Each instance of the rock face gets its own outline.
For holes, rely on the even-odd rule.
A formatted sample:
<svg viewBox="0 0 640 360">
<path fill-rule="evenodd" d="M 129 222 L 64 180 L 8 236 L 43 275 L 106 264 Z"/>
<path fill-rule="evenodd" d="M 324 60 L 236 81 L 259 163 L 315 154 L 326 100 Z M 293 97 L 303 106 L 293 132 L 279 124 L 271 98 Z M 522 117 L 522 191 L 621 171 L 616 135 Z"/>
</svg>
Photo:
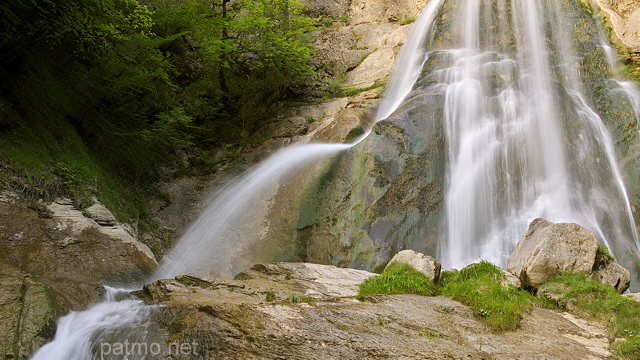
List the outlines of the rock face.
<svg viewBox="0 0 640 360">
<path fill-rule="evenodd" d="M 407 263 L 417 270 L 423 273 L 435 283 L 437 283 L 440 275 L 441 268 L 441 264 L 431 257 L 411 250 L 403 250 L 396 254 L 390 261 L 385 270 L 389 267 L 390 264 L 394 262 L 403 263 Z"/>
<path fill-rule="evenodd" d="M 40 210 L 36 210 L 18 195 L 4 196 L 0 202 L 0 250 L 3 257 L 34 277 L 64 295 L 69 307 L 73 309 L 82 309 L 90 304 L 101 301 L 102 284 L 130 284 L 143 281 L 155 268 L 157 264 L 153 255 L 147 246 L 139 242 L 120 225 L 102 226 L 94 220 L 86 217 L 67 200 L 62 199 L 47 205 L 40 205 Z M 114 216 L 103 208 L 94 213 L 103 223 Z"/>
<path fill-rule="evenodd" d="M 497 335 L 476 320 L 471 309 L 448 298 L 411 295 L 373 296 L 371 301 L 361 302 L 354 299 L 355 283 L 373 275 L 367 272 L 328 266 L 294 263 L 280 264 L 260 264 L 238 277 L 246 280 L 224 280 L 196 274 L 178 277 L 174 280 L 160 280 L 145 287 L 148 302 L 168 305 L 156 309 L 164 327 L 166 342 L 195 344 L 198 355 L 206 359 L 240 358 L 245 359 L 283 358 L 292 359 L 401 359 L 501 358 L 518 359 L 544 358 L 549 359 L 603 358 L 608 356 L 608 339 L 552 310 L 536 308 L 522 320 L 520 329 Z M 187 356 L 175 359 L 191 359 Z"/>
<path fill-rule="evenodd" d="M 515 250 L 511 255 L 508 262 L 508 270 L 520 278 L 524 286 L 535 288 L 552 277 L 564 273 L 582 273 L 586 275 L 590 274 L 594 266 L 598 249 L 598 242 L 594 234 L 580 225 L 571 223 L 552 223 L 540 218 L 532 221 L 527 232 L 518 242 Z"/>
<path fill-rule="evenodd" d="M 26 274 L 15 267 L 0 261 L 0 349 L 3 359 L 26 359 L 38 348 L 51 339 L 55 332 L 55 321 L 65 310 L 63 305 L 64 301 L 60 295 L 46 286 L 36 281 Z"/>
<path fill-rule="evenodd" d="M 613 35 L 627 47 L 636 50 L 640 50 L 640 7 L 637 1 L 633 0 L 596 0 L 596 2 L 608 17 L 613 29 Z"/>
</svg>

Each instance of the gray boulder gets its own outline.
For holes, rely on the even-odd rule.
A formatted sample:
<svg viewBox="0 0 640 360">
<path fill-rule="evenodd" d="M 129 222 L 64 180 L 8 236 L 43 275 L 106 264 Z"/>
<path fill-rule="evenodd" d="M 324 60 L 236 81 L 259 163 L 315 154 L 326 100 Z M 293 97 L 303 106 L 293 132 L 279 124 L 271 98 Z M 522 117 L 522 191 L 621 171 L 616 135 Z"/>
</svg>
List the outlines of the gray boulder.
<svg viewBox="0 0 640 360">
<path fill-rule="evenodd" d="M 392 262 L 406 263 L 424 274 L 435 283 L 438 281 L 441 270 L 441 264 L 431 257 L 411 250 L 402 250 L 395 255 L 387 265 L 385 269 L 386 270 Z"/>
<path fill-rule="evenodd" d="M 593 233 L 580 225 L 572 223 L 553 223 L 539 218 L 532 221 L 527 232 L 518 242 L 515 250 L 511 255 L 508 262 L 508 270 L 518 276 L 525 287 L 534 288 L 553 277 L 563 273 L 582 273 L 586 275 L 590 275 L 595 263 L 598 249 L 598 241 Z"/>
<path fill-rule="evenodd" d="M 594 268 L 594 272 L 591 277 L 603 284 L 607 284 L 613 286 L 618 292 L 623 293 L 629 288 L 631 278 L 629 270 L 616 263 L 613 257 L 607 252 L 606 254 L 600 251 L 598 251 Z"/>
</svg>

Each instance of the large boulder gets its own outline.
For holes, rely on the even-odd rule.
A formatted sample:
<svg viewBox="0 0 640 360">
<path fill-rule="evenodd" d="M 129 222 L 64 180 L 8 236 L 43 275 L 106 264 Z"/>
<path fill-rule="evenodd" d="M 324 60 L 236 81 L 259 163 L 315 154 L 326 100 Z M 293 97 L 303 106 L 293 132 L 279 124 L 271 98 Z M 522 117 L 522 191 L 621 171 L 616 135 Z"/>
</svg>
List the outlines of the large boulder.
<svg viewBox="0 0 640 360">
<path fill-rule="evenodd" d="M 148 247 L 140 242 L 124 227 L 109 220 L 113 216 L 103 206 L 94 206 L 91 212 L 78 210 L 70 200 L 61 199 L 49 204 L 40 203 L 32 204 L 17 194 L 5 192 L 0 201 L 0 254 L 19 268 L 63 295 L 69 307 L 75 310 L 83 309 L 101 299 L 102 291 L 101 283 L 116 286 L 124 284 L 141 283 L 156 269 L 157 263 L 153 254 Z M 97 217 L 103 225 L 86 215 Z"/>
<path fill-rule="evenodd" d="M 539 218 L 532 221 L 527 232 L 518 242 L 515 250 L 511 255 L 508 262 L 508 270 L 518 276 L 525 287 L 534 288 L 553 277 L 563 273 L 581 273 L 589 275 L 594 267 L 598 250 L 598 241 L 593 233 L 580 225 L 572 223 L 553 223 Z"/>
<path fill-rule="evenodd" d="M 408 264 L 417 270 L 423 273 L 435 283 L 438 281 L 441 270 L 441 264 L 430 256 L 410 250 L 402 250 L 393 257 L 385 269 L 386 270 L 391 264 L 395 262 Z"/>
</svg>

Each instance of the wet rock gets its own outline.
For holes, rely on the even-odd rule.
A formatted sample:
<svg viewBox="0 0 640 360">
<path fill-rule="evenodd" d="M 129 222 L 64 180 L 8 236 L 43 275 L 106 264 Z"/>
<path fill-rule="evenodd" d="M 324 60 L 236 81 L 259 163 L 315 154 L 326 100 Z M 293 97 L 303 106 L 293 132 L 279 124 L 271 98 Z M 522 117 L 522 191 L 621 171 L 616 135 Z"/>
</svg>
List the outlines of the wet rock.
<svg viewBox="0 0 640 360">
<path fill-rule="evenodd" d="M 440 275 L 441 267 L 440 263 L 430 256 L 410 250 L 402 250 L 393 257 L 385 269 L 386 270 L 392 262 L 406 263 L 424 274 L 435 283 L 437 283 Z"/>
<path fill-rule="evenodd" d="M 509 258 L 508 265 L 508 270 L 518 276 L 522 282 L 523 286 L 534 288 L 556 275 L 564 273 L 582 273 L 589 276 L 595 264 L 598 243 L 594 234 L 580 225 L 571 223 L 552 223 L 542 219 L 535 219 L 531 223 L 527 232 L 518 242 L 514 251 Z"/>
<path fill-rule="evenodd" d="M 11 265 L 0 262 L 0 350 L 4 359 L 26 359 L 38 348 L 52 339 L 55 331 L 55 322 L 58 316 L 65 312 L 63 298 L 48 287 L 34 280 L 30 276 Z"/>
</svg>

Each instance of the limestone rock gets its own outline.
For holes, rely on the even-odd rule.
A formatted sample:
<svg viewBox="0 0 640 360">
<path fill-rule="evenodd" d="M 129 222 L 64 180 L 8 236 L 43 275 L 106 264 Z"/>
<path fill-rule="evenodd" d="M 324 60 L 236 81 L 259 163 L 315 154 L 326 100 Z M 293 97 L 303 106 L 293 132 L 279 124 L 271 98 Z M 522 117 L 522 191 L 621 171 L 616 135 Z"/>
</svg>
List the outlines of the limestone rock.
<svg viewBox="0 0 640 360">
<path fill-rule="evenodd" d="M 254 265 L 251 269 L 236 276 L 236 280 L 217 278 L 209 275 L 193 274 L 179 276 L 174 279 L 161 280 L 145 285 L 145 295 L 153 301 L 166 304 L 179 305 L 196 302 L 200 304 L 208 304 L 221 302 L 230 303 L 262 303 L 266 301 L 266 293 L 272 293 L 275 301 L 285 301 L 292 295 L 303 296 L 317 300 L 328 300 L 352 297 L 356 296 L 358 292 L 358 285 L 376 274 L 361 270 L 340 268 L 334 266 L 304 263 L 266 263 Z"/>
<path fill-rule="evenodd" d="M 532 221 L 527 232 L 518 242 L 515 250 L 511 255 L 508 262 L 508 270 L 520 278 L 524 286 L 534 288 L 556 275 L 564 273 L 582 273 L 588 276 L 594 267 L 598 245 L 595 235 L 584 227 L 573 223 L 552 223 L 540 218 Z"/>
<path fill-rule="evenodd" d="M 321 265 L 293 263 L 258 264 L 235 280 L 220 279 L 205 275 L 192 274 L 149 284 L 144 288 L 157 296 L 145 301 L 166 305 L 153 308 L 152 319 L 162 319 L 154 323 L 164 329 L 149 329 L 152 333 L 165 334 L 166 342 L 196 343 L 199 354 L 208 359 L 228 358 L 257 359 L 277 358 L 298 359 L 452 359 L 524 359 L 539 358 L 565 360 L 609 357 L 608 339 L 581 322 L 549 309 L 535 308 L 525 315 L 518 330 L 502 333 L 492 332 L 474 316 L 470 308 L 448 298 L 411 295 L 375 295 L 370 301 L 360 302 L 351 297 L 334 297 L 356 293 L 353 284 L 375 274 L 362 271 Z M 341 283 L 342 290 L 328 290 L 326 282 Z M 304 299 L 303 294 L 312 294 L 319 290 L 323 294 Z"/>
<path fill-rule="evenodd" d="M 96 221 L 99 225 L 106 226 L 111 226 L 116 225 L 117 221 L 115 217 L 105 206 L 98 202 L 95 203 L 84 210 L 88 215 L 92 219 Z"/>
<path fill-rule="evenodd" d="M 431 257 L 411 250 L 402 250 L 393 257 L 387 266 L 387 269 L 392 262 L 407 263 L 417 270 L 423 273 L 435 283 L 438 281 L 441 269 L 441 264 Z"/>
<path fill-rule="evenodd" d="M 640 49 L 640 6 L 636 0 L 596 0 L 597 5 L 604 11 L 612 26 L 614 36 L 618 38 L 626 47 L 637 50 Z"/>
<path fill-rule="evenodd" d="M 338 113 L 330 124 L 317 131 L 312 140 L 318 141 L 336 143 L 346 142 L 347 141 L 352 140 L 350 134 L 354 134 L 359 128 L 363 134 L 364 133 L 363 126 L 366 122 L 368 114 L 362 108 L 347 108 Z"/>
<path fill-rule="evenodd" d="M 517 276 L 510 272 L 503 269 L 500 269 L 503 274 L 504 274 L 505 278 L 501 283 L 504 286 L 512 286 L 516 288 L 520 288 L 522 287 L 522 283 L 521 281 Z"/>
<path fill-rule="evenodd" d="M 307 119 L 299 116 L 293 116 L 274 124 L 275 129 L 273 130 L 272 135 L 273 138 L 288 137 L 293 137 L 297 135 L 304 135 L 308 131 L 309 125 Z"/>
<path fill-rule="evenodd" d="M 628 298 L 633 300 L 638 301 L 640 302 L 640 293 L 632 293 L 628 294 L 623 295 Z"/>
<path fill-rule="evenodd" d="M 64 311 L 62 298 L 48 287 L 34 280 L 28 275 L 13 266 L 0 262 L 0 350 L 3 358 L 12 359 L 26 359 L 38 348 L 52 339 L 55 331 L 55 321 Z"/>
<path fill-rule="evenodd" d="M 80 310 L 101 299 L 102 289 L 99 284 L 119 285 L 140 282 L 152 273 L 157 266 L 154 256 L 147 246 L 141 243 L 120 226 L 102 226 L 92 219 L 86 217 L 67 200 L 61 199 L 46 206 L 51 216 L 43 219 L 29 204 L 25 199 L 17 197 L 10 203 L 0 201 L 0 251 L 7 260 L 63 295 L 68 305 L 75 310 Z"/>
<path fill-rule="evenodd" d="M 611 285 L 617 289 L 619 293 L 623 293 L 629 288 L 630 284 L 630 271 L 619 265 L 619 264 L 612 262 L 607 264 L 605 268 L 599 270 L 596 274 L 598 278 L 601 283 Z"/>
</svg>

